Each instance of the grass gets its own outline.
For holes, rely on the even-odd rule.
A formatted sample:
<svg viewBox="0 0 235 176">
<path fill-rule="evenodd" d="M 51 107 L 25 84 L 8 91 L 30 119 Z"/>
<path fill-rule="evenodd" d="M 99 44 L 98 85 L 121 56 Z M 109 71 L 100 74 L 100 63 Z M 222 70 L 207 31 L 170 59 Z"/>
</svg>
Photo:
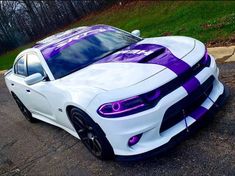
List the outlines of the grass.
<svg viewBox="0 0 235 176">
<path fill-rule="evenodd" d="M 11 68 L 14 61 L 16 57 L 19 53 L 25 49 L 29 48 L 34 44 L 30 43 L 32 44 L 28 44 L 20 47 L 8 52 L 5 54 L 0 56 L 0 70 L 5 70 Z"/>
<path fill-rule="evenodd" d="M 160 1 L 134 1 L 124 5 L 115 5 L 104 11 L 94 13 L 66 27 L 64 30 L 83 25 L 104 24 L 112 25 L 123 29 L 129 31 L 136 29 L 140 29 L 143 37 L 153 37 L 167 35 L 179 35 L 190 36 L 199 39 L 205 43 L 221 41 L 225 41 L 235 36 L 235 2 L 229 1 L 187 1 L 182 2 L 178 1 L 174 2 L 166 1 L 158 2 Z M 31 45 L 26 45 L 0 56 L 0 70 L 9 68 L 12 64 L 16 55 L 22 50 L 30 46 Z"/>
</svg>

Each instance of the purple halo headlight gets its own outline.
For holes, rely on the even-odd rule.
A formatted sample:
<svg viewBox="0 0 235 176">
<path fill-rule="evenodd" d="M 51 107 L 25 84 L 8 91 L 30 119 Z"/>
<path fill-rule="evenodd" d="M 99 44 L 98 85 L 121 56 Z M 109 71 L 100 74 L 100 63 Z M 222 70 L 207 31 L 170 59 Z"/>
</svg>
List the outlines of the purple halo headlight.
<svg viewBox="0 0 235 176">
<path fill-rule="evenodd" d="M 116 103 L 112 103 L 112 110 L 116 112 L 121 110 L 121 103 L 119 102 L 114 102 Z"/>
<path fill-rule="evenodd" d="M 160 90 L 156 89 L 156 90 L 151 91 L 143 95 L 144 98 L 148 101 L 153 101 L 157 99 L 160 95 Z"/>
<path fill-rule="evenodd" d="M 127 113 L 132 112 L 137 109 L 145 106 L 144 102 L 142 100 L 139 96 L 135 96 L 135 97 L 130 98 L 114 102 L 104 104 L 98 109 L 98 113 L 102 116 L 109 117 L 115 117 L 120 115 L 120 114 L 124 115 L 125 114 L 129 114 Z"/>
<path fill-rule="evenodd" d="M 160 90 L 157 89 L 142 95 L 136 96 L 122 100 L 117 101 L 108 103 L 106 103 L 100 106 L 97 111 L 99 115 L 103 116 L 104 117 L 111 117 L 109 118 L 120 117 L 130 115 L 136 113 L 150 108 L 154 106 L 159 99 L 160 95 Z"/>
</svg>

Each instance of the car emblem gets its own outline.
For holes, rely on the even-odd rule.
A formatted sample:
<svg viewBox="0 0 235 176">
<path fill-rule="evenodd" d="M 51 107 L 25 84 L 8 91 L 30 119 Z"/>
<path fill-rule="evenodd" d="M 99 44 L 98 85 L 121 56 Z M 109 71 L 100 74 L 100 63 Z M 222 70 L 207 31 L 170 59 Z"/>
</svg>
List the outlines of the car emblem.
<svg viewBox="0 0 235 176">
<path fill-rule="evenodd" d="M 199 63 L 197 64 L 196 64 L 195 68 L 192 70 L 195 70 L 201 67 L 201 64 Z"/>
</svg>

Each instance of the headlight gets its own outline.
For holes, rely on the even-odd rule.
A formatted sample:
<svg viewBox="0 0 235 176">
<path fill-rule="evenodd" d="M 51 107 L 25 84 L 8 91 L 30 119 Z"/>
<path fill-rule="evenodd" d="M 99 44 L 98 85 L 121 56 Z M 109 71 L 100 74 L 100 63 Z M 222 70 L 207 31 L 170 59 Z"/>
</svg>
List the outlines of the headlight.
<svg viewBox="0 0 235 176">
<path fill-rule="evenodd" d="M 125 116 L 133 114 L 150 108 L 154 106 L 160 98 L 160 90 L 157 89 L 142 95 L 136 96 L 122 100 L 117 101 L 108 103 L 106 103 L 100 106 L 97 111 L 99 115 L 103 116 L 104 117 L 109 117 L 111 118 Z"/>
</svg>

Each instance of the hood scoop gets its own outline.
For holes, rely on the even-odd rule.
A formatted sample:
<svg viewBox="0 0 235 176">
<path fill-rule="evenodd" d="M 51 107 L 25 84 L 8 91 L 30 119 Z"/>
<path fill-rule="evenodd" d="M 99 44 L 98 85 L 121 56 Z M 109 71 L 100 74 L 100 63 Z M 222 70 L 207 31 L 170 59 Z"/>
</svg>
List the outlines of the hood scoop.
<svg viewBox="0 0 235 176">
<path fill-rule="evenodd" d="M 164 47 L 159 45 L 153 44 L 135 44 L 130 46 L 104 58 L 97 62 L 95 63 L 108 63 L 112 62 L 127 63 L 147 63 L 153 59 L 157 57 L 158 58 L 163 55 L 166 51 L 167 49 Z"/>
<path fill-rule="evenodd" d="M 165 53 L 166 48 L 163 47 L 158 50 L 148 55 L 139 61 L 139 63 L 147 63 L 152 60 L 158 57 L 159 57 Z"/>
</svg>

